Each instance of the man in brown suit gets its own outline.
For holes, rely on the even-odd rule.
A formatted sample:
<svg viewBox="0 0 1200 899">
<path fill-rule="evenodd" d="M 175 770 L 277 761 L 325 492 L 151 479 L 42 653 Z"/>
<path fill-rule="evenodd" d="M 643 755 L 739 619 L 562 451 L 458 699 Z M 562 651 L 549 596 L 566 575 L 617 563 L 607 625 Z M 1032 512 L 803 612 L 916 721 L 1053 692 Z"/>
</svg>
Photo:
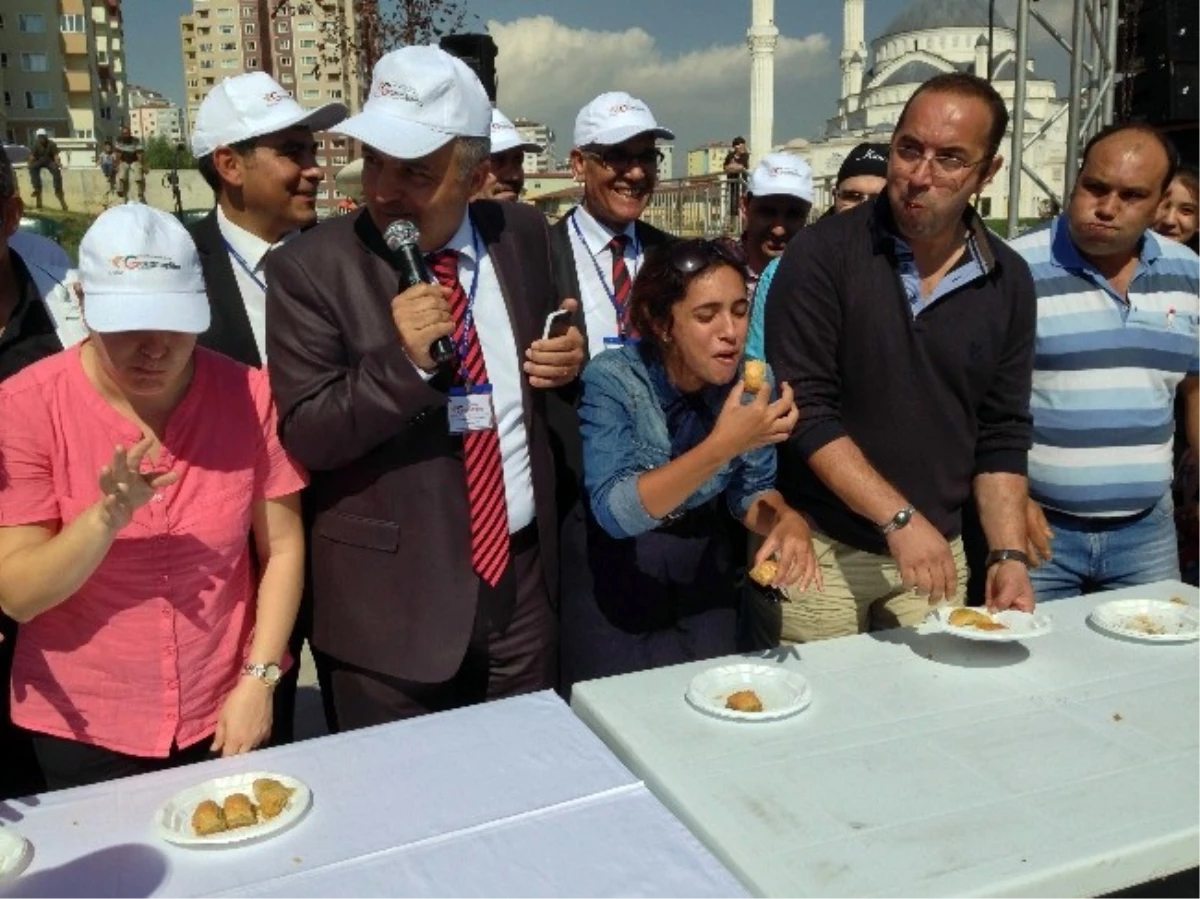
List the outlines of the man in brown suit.
<svg viewBox="0 0 1200 899">
<path fill-rule="evenodd" d="M 435 47 L 404 47 L 379 60 L 365 110 L 335 129 L 363 143 L 365 210 L 324 223 L 271 255 L 268 265 L 267 344 L 284 445 L 311 473 L 313 644 L 331 659 L 333 703 L 339 729 L 360 727 L 552 686 L 555 682 L 557 565 L 553 467 L 544 415 L 545 391 L 574 382 L 582 360 L 582 335 L 572 326 L 564 336 L 542 340 L 546 318 L 558 304 L 550 272 L 548 228 L 539 214 L 527 206 L 470 200 L 487 177 L 491 107 L 482 85 L 466 65 Z M 419 247 L 438 282 L 400 291 L 382 235 L 390 223 L 403 220 L 420 228 Z M 430 345 L 450 337 L 457 359 L 439 367 Z M 573 314 L 578 304 L 567 299 L 561 306 Z"/>
</svg>

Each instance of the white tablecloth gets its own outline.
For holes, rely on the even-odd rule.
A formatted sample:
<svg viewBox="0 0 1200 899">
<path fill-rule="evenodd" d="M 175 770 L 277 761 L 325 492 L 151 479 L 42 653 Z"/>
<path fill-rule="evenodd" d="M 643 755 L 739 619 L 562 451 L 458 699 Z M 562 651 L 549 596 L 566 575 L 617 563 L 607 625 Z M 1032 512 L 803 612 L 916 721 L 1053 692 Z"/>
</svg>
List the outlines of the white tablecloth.
<svg viewBox="0 0 1200 899">
<path fill-rule="evenodd" d="M 555 895 L 745 895 L 742 887 L 571 713 L 553 693 L 541 693 L 159 773 L 0 804 L 0 821 L 10 821 L 37 849 L 27 873 L 0 891 L 15 895 L 98 896 L 200 895 Z M 158 839 L 150 826 L 154 809 L 180 790 L 213 776 L 267 769 L 300 778 L 313 789 L 313 808 L 298 825 L 274 838 L 242 847 L 177 848 Z"/>
<path fill-rule="evenodd" d="M 1091 608 L 1112 598 L 1185 598 L 1195 606 L 1198 592 L 1180 583 L 1163 584 L 1044 604 L 1055 631 L 1022 644 L 991 644 L 899 630 L 799 646 L 760 661 L 788 666 L 809 678 L 815 695 L 811 707 L 794 717 L 775 722 L 741 723 L 706 717 L 685 704 L 684 692 L 695 673 L 742 657 L 679 666 L 575 685 L 571 706 L 753 893 L 776 896 L 1097 895 L 1197 865 L 1200 847 L 1200 693 L 1197 646 L 1137 643 L 1105 636 L 1085 622 Z"/>
</svg>

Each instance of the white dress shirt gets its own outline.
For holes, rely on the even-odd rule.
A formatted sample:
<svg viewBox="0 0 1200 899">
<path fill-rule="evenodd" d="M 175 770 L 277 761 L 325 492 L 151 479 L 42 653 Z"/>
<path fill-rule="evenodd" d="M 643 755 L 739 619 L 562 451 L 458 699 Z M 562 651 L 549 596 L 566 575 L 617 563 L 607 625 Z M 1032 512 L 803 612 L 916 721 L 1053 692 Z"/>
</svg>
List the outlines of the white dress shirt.
<svg viewBox="0 0 1200 899">
<path fill-rule="evenodd" d="M 458 251 L 458 278 L 469 298 L 473 283 L 478 279 L 473 310 L 474 322 L 489 380 L 493 388 L 493 401 L 503 465 L 505 491 L 510 534 L 519 531 L 534 520 L 535 511 L 528 439 L 524 423 L 521 364 L 524 348 L 517 348 L 510 318 L 493 265 L 481 236 L 477 239 L 481 258 L 477 259 L 469 214 L 465 214 L 458 230 L 443 248 Z"/>
<path fill-rule="evenodd" d="M 642 264 L 643 248 L 636 237 L 635 223 L 631 223 L 621 232 L 613 231 L 598 221 L 582 206 L 576 206 L 570 214 L 572 220 L 568 224 L 581 296 L 577 298 L 584 313 L 590 357 L 594 357 L 605 350 L 604 339 L 619 336 L 616 311 L 613 302 L 614 293 L 612 280 L 613 254 L 608 244 L 619 232 L 627 236 L 623 255 L 631 280 L 635 278 Z"/>
<path fill-rule="evenodd" d="M 268 252 L 291 238 L 295 233 L 289 234 L 276 244 L 271 244 L 232 222 L 217 205 L 217 220 L 220 233 L 226 242 L 230 261 L 261 360 L 265 366 L 267 359 L 265 336 L 265 286 L 266 282 L 265 261 Z"/>
</svg>

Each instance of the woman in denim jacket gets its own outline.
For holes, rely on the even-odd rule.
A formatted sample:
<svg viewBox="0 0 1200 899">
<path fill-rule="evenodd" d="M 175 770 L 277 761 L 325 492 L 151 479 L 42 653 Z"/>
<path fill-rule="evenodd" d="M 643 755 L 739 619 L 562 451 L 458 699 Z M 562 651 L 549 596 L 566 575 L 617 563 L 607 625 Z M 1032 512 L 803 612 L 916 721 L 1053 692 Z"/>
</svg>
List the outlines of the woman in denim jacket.
<svg viewBox="0 0 1200 899">
<path fill-rule="evenodd" d="M 589 561 L 594 583 L 595 607 L 564 620 L 563 643 L 576 681 L 734 653 L 741 548 L 746 544 L 738 523 L 765 538 L 755 562 L 777 557 L 776 585 L 811 582 L 817 575 L 809 527 L 773 487 L 776 463 L 774 444 L 785 440 L 799 417 L 788 384 L 773 403 L 769 384 L 755 395 L 746 393 L 739 373 L 748 325 L 747 294 L 736 246 L 728 241 L 691 240 L 671 244 L 648 258 L 632 288 L 629 320 L 643 339 L 599 354 L 584 371 L 580 413 L 589 514 Z"/>
</svg>

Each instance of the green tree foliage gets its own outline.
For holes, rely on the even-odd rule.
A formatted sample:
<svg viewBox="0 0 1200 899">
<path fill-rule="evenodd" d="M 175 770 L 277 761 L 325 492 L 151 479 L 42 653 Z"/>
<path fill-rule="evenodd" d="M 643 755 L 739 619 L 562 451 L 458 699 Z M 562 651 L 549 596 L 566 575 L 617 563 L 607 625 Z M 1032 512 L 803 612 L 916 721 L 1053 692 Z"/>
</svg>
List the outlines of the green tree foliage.
<svg viewBox="0 0 1200 899">
<path fill-rule="evenodd" d="M 189 148 L 184 144 L 177 154 L 175 145 L 165 136 L 156 136 L 149 139 L 145 145 L 145 158 L 148 168 L 153 171 L 164 171 L 176 166 L 180 169 L 194 169 L 198 166 Z"/>
</svg>

